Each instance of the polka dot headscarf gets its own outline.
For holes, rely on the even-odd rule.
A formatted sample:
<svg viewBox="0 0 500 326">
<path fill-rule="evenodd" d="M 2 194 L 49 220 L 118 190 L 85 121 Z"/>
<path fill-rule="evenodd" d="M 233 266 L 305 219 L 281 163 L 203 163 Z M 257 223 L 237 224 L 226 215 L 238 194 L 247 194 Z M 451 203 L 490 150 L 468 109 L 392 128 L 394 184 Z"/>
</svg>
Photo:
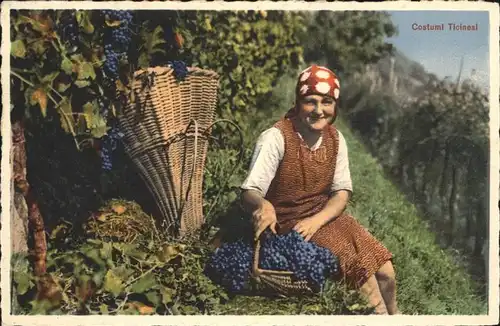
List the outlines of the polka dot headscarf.
<svg viewBox="0 0 500 326">
<path fill-rule="evenodd" d="M 296 97 L 302 97 L 310 95 L 326 95 L 331 97 L 336 100 L 338 100 L 340 92 L 340 83 L 334 72 L 325 67 L 316 65 L 312 65 L 300 73 L 296 88 Z"/>
</svg>

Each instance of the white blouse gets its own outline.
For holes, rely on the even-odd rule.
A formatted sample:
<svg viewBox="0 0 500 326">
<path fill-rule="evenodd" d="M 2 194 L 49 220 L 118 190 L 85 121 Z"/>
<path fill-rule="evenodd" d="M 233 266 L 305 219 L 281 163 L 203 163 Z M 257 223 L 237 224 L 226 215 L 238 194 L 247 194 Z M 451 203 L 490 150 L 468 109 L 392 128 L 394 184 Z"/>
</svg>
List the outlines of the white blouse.
<svg viewBox="0 0 500 326">
<path fill-rule="evenodd" d="M 241 188 L 245 190 L 254 190 L 260 193 L 264 198 L 276 173 L 280 163 L 284 156 L 285 146 L 283 135 L 277 127 L 271 127 L 260 134 L 255 146 L 248 175 Z M 347 147 L 345 139 L 340 131 L 338 131 L 339 139 L 339 144 L 336 167 L 334 177 L 332 181 L 331 191 L 334 192 L 340 190 L 347 190 L 352 192 L 352 182 L 349 168 L 348 153 Z M 321 136 L 316 143 L 311 148 L 313 151 L 319 148 L 322 142 Z M 298 133 L 299 137 L 303 137 Z"/>
</svg>

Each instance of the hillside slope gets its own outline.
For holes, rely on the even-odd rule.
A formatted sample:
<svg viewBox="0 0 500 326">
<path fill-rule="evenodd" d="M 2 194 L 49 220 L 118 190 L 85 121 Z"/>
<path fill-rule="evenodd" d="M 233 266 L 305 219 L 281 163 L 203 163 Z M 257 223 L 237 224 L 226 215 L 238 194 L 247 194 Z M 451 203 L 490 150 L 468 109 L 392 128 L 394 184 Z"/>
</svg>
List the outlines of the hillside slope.
<svg viewBox="0 0 500 326">
<path fill-rule="evenodd" d="M 461 267 L 454 264 L 451 257 L 436 245 L 434 236 L 421 219 L 413 205 L 386 179 L 380 166 L 342 121 L 338 121 L 337 125 L 345 137 L 349 148 L 350 165 L 354 189 L 353 201 L 347 210 L 352 214 L 393 252 L 398 284 L 398 302 L 403 313 L 412 315 L 429 314 L 478 314 L 487 313 L 486 302 L 474 294 L 476 287 Z M 343 289 L 335 288 L 324 298 L 316 301 L 293 299 L 272 299 L 238 296 L 218 309 L 218 314 L 257 314 L 342 313 L 346 298 L 350 305 L 360 301 L 355 295 L 347 293 Z"/>
</svg>

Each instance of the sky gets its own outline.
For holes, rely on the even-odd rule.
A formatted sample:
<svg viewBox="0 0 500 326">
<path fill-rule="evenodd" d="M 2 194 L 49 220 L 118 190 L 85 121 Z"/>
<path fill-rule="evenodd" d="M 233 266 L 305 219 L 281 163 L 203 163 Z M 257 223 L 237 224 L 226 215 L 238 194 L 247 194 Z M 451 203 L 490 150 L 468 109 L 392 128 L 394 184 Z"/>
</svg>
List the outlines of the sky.
<svg viewBox="0 0 500 326">
<path fill-rule="evenodd" d="M 398 35 L 386 40 L 392 43 L 409 58 L 423 65 L 426 70 L 440 77 L 451 76 L 454 80 L 459 74 L 461 57 L 464 57 L 462 75 L 465 79 L 470 76 L 473 69 L 477 70 L 475 77 L 478 85 L 487 89 L 489 84 L 489 19 L 488 12 L 474 11 L 391 11 L 392 20 L 398 29 Z M 448 23 L 463 24 L 478 24 L 478 31 L 457 31 L 449 30 Z M 435 31 L 413 30 L 415 24 L 421 25 L 432 24 L 444 24 L 445 29 L 441 31 Z"/>
</svg>

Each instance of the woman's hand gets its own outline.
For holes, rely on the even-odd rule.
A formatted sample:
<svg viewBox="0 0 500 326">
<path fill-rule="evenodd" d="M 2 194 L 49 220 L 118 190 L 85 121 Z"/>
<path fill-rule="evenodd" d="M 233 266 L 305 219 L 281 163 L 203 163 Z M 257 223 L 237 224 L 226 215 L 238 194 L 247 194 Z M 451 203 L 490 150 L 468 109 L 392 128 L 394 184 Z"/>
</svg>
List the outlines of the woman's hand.
<svg viewBox="0 0 500 326">
<path fill-rule="evenodd" d="M 276 234 L 276 227 L 277 219 L 275 210 L 272 204 L 266 200 L 264 200 L 257 210 L 252 213 L 253 222 L 255 231 L 255 239 L 257 239 L 264 230 L 268 227 L 270 227 L 271 231 Z"/>
<path fill-rule="evenodd" d="M 293 230 L 297 231 L 300 234 L 304 237 L 305 241 L 309 241 L 313 236 L 323 225 L 322 221 L 318 218 L 316 216 L 312 216 L 304 219 L 299 222 L 294 226 Z"/>
</svg>

